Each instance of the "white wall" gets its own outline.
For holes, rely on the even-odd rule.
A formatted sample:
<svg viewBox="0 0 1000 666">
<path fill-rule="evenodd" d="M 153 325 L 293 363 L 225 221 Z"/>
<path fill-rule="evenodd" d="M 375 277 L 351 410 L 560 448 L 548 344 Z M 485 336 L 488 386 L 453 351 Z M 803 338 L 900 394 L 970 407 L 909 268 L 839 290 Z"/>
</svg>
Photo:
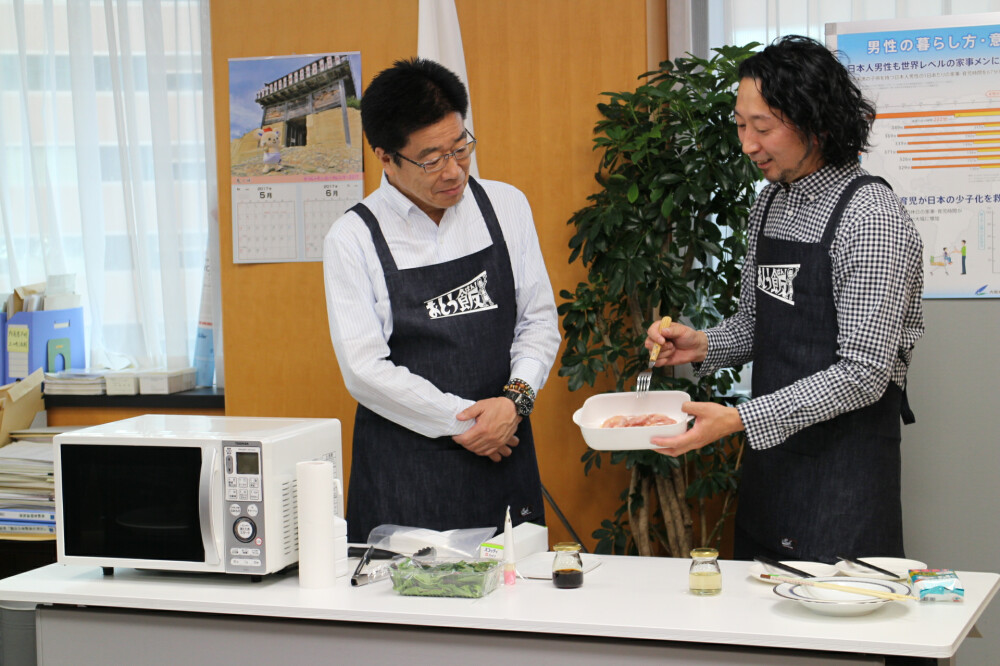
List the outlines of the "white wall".
<svg viewBox="0 0 1000 666">
<path fill-rule="evenodd" d="M 1000 409 L 1000 300 L 996 299 L 924 300 L 926 333 L 916 346 L 908 380 L 908 394 L 917 422 L 902 429 L 904 539 L 907 555 L 934 567 L 973 571 L 1000 571 Z M 969 638 L 958 652 L 958 666 L 996 663 L 1000 656 L 1000 600 L 995 599 L 977 625 L 984 638 Z"/>
</svg>

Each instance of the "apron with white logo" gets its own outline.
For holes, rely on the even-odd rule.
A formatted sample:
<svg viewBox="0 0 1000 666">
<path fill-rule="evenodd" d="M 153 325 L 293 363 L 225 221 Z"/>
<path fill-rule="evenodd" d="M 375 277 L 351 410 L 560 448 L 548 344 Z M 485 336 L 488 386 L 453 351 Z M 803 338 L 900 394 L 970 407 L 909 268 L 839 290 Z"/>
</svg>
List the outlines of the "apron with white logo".
<svg viewBox="0 0 1000 666">
<path fill-rule="evenodd" d="M 807 427 L 771 449 L 745 451 L 736 520 L 737 536 L 736 559 L 749 559 L 758 554 L 835 563 L 838 553 L 850 556 L 903 556 L 900 486 L 900 413 L 911 416 L 900 387 L 891 382 L 881 399 L 871 405 Z M 755 397 L 773 392 L 838 363 L 838 326 L 829 249 L 844 208 L 859 186 L 884 180 L 864 175 L 851 182 L 841 196 L 819 244 L 767 238 L 760 227 L 757 250 L 756 316 L 752 392 Z M 762 219 L 766 221 L 777 188 L 773 189 Z"/>
<path fill-rule="evenodd" d="M 359 404 L 356 415 L 346 513 L 350 542 L 366 543 L 370 530 L 379 525 L 392 524 L 440 530 L 496 526 L 501 532 L 508 504 L 513 525 L 526 521 L 544 524 L 544 510 L 530 421 L 524 417 L 516 433 L 520 441 L 510 456 L 497 463 L 468 451 L 449 436 L 430 439 L 392 422 Z M 487 225 L 493 245 L 467 256 L 438 264 L 399 271 L 373 213 L 361 203 L 352 208 L 368 225 L 381 263 L 392 308 L 393 330 L 389 343 L 391 361 L 432 382 L 439 390 L 475 401 L 500 396 L 510 373 L 510 355 L 517 314 L 514 280 L 508 250 L 493 207 L 481 186 L 471 176 L 468 183 Z"/>
</svg>

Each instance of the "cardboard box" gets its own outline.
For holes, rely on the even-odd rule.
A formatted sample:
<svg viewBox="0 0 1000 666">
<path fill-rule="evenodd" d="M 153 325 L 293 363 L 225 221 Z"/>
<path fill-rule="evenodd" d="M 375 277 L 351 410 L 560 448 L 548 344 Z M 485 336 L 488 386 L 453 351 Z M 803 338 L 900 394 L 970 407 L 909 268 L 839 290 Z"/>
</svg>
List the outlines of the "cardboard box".
<svg viewBox="0 0 1000 666">
<path fill-rule="evenodd" d="M 0 387 L 0 447 L 10 443 L 10 432 L 30 427 L 36 414 L 45 408 L 41 390 L 44 373 L 40 368 L 21 381 Z"/>
<path fill-rule="evenodd" d="M 5 350 L 4 353 L 0 353 L 0 381 L 7 382 L 7 354 Z M 7 337 L 7 316 L 5 312 L 0 312 L 0 340 L 6 341 Z"/>
<path fill-rule="evenodd" d="M 8 319 L 3 339 L 6 340 L 4 378 L 6 384 L 28 376 L 36 370 L 53 373 L 72 368 L 82 369 L 86 366 L 85 357 L 82 307 L 63 310 L 17 312 Z"/>
<path fill-rule="evenodd" d="M 139 381 L 139 390 L 141 394 L 170 394 L 188 390 L 195 388 L 196 368 L 190 367 L 173 371 L 145 371 L 137 373 Z"/>
</svg>

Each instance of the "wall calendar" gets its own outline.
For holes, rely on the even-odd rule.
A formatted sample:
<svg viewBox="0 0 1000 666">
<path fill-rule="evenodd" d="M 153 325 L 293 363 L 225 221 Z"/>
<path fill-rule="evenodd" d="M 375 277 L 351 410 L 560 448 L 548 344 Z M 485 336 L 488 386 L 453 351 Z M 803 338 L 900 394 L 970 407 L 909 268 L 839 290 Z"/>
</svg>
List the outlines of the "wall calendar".
<svg viewBox="0 0 1000 666">
<path fill-rule="evenodd" d="M 362 136 L 357 84 L 361 80 L 359 52 L 279 57 L 230 59 L 230 133 L 233 263 L 257 263 L 322 261 L 324 238 L 332 223 L 363 198 Z"/>
</svg>

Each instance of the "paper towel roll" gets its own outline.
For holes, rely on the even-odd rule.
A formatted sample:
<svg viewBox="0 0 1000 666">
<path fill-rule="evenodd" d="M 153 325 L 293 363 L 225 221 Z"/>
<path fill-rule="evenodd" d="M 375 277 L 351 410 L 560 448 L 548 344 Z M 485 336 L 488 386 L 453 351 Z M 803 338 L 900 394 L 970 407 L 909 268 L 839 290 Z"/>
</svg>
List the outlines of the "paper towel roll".
<svg viewBox="0 0 1000 666">
<path fill-rule="evenodd" d="M 340 482 L 335 477 L 333 464 L 329 461 L 302 461 L 296 464 L 299 549 L 299 583 L 302 588 L 325 588 L 334 586 L 336 578 L 336 553 L 334 519 L 334 508 L 335 488 Z"/>
</svg>

